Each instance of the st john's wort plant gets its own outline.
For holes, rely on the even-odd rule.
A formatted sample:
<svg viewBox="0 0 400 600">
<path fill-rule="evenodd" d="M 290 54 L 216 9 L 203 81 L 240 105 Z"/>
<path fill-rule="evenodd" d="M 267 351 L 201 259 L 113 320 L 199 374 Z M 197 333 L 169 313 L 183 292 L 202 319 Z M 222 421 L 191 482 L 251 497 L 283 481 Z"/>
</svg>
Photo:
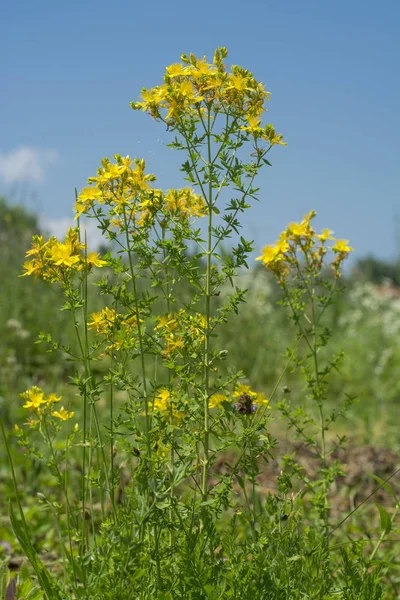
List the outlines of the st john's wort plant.
<svg viewBox="0 0 400 600">
<path fill-rule="evenodd" d="M 332 423 L 345 413 L 354 399 L 346 396 L 338 401 L 334 409 L 327 415 L 326 408 L 330 378 L 337 374 L 342 354 L 330 355 L 326 351 L 331 333 L 325 322 L 326 311 L 331 306 L 341 289 L 340 280 L 342 263 L 352 249 L 346 240 L 337 240 L 332 236 L 333 232 L 325 228 L 319 235 L 311 224 L 316 212 L 312 211 L 299 223 L 293 223 L 288 226 L 274 246 L 266 246 L 260 259 L 269 270 L 274 273 L 283 292 L 282 304 L 287 307 L 297 332 L 298 342 L 305 346 L 305 358 L 296 361 L 298 367 L 302 372 L 305 383 L 306 397 L 310 402 L 292 408 L 286 398 L 279 403 L 279 408 L 301 440 L 313 449 L 320 466 L 319 477 L 315 482 L 307 481 L 308 486 L 312 491 L 312 501 L 326 527 L 328 526 L 328 490 L 335 477 L 342 473 L 338 461 L 328 461 L 329 456 L 346 440 L 341 439 L 327 447 L 326 435 Z M 332 258 L 329 266 L 326 264 L 330 254 Z"/>
<path fill-rule="evenodd" d="M 58 408 L 60 397 L 36 387 L 22 393 L 31 417 L 17 433 L 24 448 L 48 466 L 61 492 L 58 498 L 40 495 L 58 529 L 62 577 L 56 580 L 44 566 L 31 542 L 16 478 L 12 469 L 19 514 L 11 511 L 14 530 L 31 563 L 46 598 L 160 598 L 310 598 L 347 597 L 318 530 L 304 529 L 298 498 L 290 494 L 290 477 L 283 474 L 278 481 L 282 498 L 264 497 L 258 491 L 258 476 L 276 443 L 268 433 L 271 405 L 285 372 L 297 360 L 294 347 L 268 397 L 243 380 L 245 375 L 232 366 L 224 376 L 220 365 L 230 357 L 214 347 L 219 327 L 237 313 L 246 291 L 235 287 L 222 304 L 218 294 L 246 263 L 253 244 L 240 236 L 241 216 L 258 194 L 255 179 L 273 146 L 285 144 L 272 125 L 261 124 L 269 94 L 252 73 L 238 66 L 225 67 L 226 48 L 218 48 L 212 62 L 182 54 L 181 63 L 167 67 L 163 84 L 142 92 L 141 99 L 131 107 L 148 113 L 174 136 L 171 147 L 185 154 L 182 170 L 189 185 L 180 189 L 163 191 L 155 186 L 156 177 L 147 172 L 144 160 L 115 155 L 113 160 L 106 158 L 76 199 L 75 210 L 79 225 L 86 218 L 94 219 L 113 249 L 104 256 L 89 252 L 82 228 L 70 229 L 64 241 L 35 236 L 24 271 L 51 284 L 62 298 L 62 309 L 71 314 L 76 340 L 61 348 L 77 365 L 72 384 L 76 389 L 80 404 Z M 313 283 L 321 268 L 329 232 L 315 237 L 308 216 L 302 224 L 291 225 L 277 247 L 264 249 L 262 261 L 278 275 L 302 338 L 309 346 L 315 370 L 303 363 L 309 392 L 320 410 L 322 441 L 326 427 L 323 406 L 325 381 L 318 363 L 318 351 L 328 337 L 318 329 L 322 310 L 330 302 Z M 332 469 L 327 464 L 324 440 L 319 447 L 323 476 L 322 494 L 316 489 L 313 498 L 322 519 L 327 524 L 326 487 Z M 379 579 L 364 570 L 365 580 L 352 598 L 379 598 Z M 88 285 L 96 285 L 107 302 L 101 311 L 93 311 L 89 305 Z M 335 278 L 349 248 L 336 240 Z M 304 270 L 295 257 L 298 249 L 310 263 Z M 234 236 L 236 240 L 229 255 L 219 250 Z M 43 335 L 51 350 L 60 350 L 59 342 Z M 183 280 L 190 286 L 191 295 L 177 293 Z M 282 408 L 295 427 L 299 422 L 286 407 Z M 38 449 L 37 440 L 44 440 L 46 450 Z M 321 242 L 317 252 L 312 240 Z M 94 270 L 104 271 L 99 280 Z M 354 569 L 353 554 L 347 559 Z"/>
</svg>

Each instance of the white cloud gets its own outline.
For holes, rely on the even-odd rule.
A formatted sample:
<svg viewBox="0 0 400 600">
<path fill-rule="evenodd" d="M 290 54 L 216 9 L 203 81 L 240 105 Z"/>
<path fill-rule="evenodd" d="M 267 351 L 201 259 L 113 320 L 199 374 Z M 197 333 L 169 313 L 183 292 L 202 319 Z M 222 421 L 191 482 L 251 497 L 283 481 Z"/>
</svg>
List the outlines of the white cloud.
<svg viewBox="0 0 400 600">
<path fill-rule="evenodd" d="M 48 168 L 57 161 L 58 157 L 57 151 L 53 149 L 41 149 L 28 146 L 20 146 L 15 149 L 5 153 L 0 153 L 0 177 L 7 183 L 13 183 L 19 181 L 27 181 L 41 183 L 44 181 Z"/>
<path fill-rule="evenodd" d="M 62 240 L 65 236 L 69 227 L 77 227 L 77 222 L 72 219 L 67 217 L 58 218 L 50 218 L 43 216 L 40 219 L 41 228 L 46 231 L 49 235 L 53 235 Z M 81 236 L 83 241 L 86 232 L 87 243 L 89 250 L 96 250 L 103 243 L 107 244 L 109 242 L 101 235 L 101 231 L 97 227 L 95 221 L 88 219 L 81 219 L 80 225 L 81 227 Z"/>
</svg>

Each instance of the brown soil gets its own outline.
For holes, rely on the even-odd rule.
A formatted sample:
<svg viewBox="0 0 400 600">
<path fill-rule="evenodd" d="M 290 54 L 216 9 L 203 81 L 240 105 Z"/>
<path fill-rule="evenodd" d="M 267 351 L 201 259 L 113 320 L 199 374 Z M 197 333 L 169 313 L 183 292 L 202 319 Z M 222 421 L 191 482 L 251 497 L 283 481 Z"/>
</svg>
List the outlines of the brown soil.
<svg viewBox="0 0 400 600">
<path fill-rule="evenodd" d="M 350 511 L 372 494 L 371 498 L 366 503 L 373 504 L 377 503 L 385 506 L 393 506 L 394 501 L 388 490 L 383 486 L 377 489 L 380 485 L 373 475 L 385 480 L 400 469 L 400 455 L 393 450 L 368 446 L 361 446 L 337 451 L 330 457 L 330 461 L 337 460 L 342 464 L 345 475 L 338 477 L 330 492 L 331 516 L 337 516 Z M 302 467 L 308 478 L 312 480 L 316 478 L 320 462 L 312 447 L 305 447 L 301 442 L 296 442 L 289 447 L 286 453 L 294 456 L 295 461 Z M 281 460 L 279 456 L 279 451 L 274 451 L 275 459 L 270 459 L 268 463 L 262 462 L 262 472 L 258 479 L 259 491 L 264 494 L 277 492 L 277 479 L 281 471 Z M 230 463 L 229 457 L 225 456 L 218 460 L 213 469 L 216 473 L 221 474 L 229 470 L 225 463 Z M 387 482 L 393 491 L 400 495 L 400 471 Z M 293 491 L 299 491 L 302 487 L 301 482 L 293 478 Z"/>
</svg>

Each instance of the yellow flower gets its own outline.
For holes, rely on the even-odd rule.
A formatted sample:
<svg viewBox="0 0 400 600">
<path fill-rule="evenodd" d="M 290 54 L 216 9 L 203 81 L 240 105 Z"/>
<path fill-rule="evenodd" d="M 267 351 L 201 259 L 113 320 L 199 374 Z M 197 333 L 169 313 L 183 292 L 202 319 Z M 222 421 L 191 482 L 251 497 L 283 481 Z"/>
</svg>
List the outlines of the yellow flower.
<svg viewBox="0 0 400 600">
<path fill-rule="evenodd" d="M 46 404 L 51 406 L 53 404 L 61 400 L 61 396 L 58 397 L 53 393 L 46 397 L 42 389 L 34 385 L 31 389 L 24 392 L 20 395 L 22 399 L 26 400 L 26 403 L 22 406 L 31 410 L 36 410 L 40 411 L 42 405 Z"/>
<path fill-rule="evenodd" d="M 135 161 L 135 169 L 130 169 L 128 176 L 128 180 L 129 184 L 133 186 L 137 191 L 146 191 L 149 187 L 149 182 L 155 180 L 155 176 L 151 174 L 145 174 L 145 163 L 144 159 L 141 160 L 137 159 Z"/>
<path fill-rule="evenodd" d="M 162 86 L 158 86 L 153 89 L 152 92 L 152 100 L 155 104 L 159 104 L 163 102 L 165 99 L 168 93 L 167 86 L 163 85 Z"/>
<path fill-rule="evenodd" d="M 334 240 L 334 239 L 331 234 L 335 233 L 332 230 L 328 229 L 324 228 L 326 229 L 323 229 L 321 234 L 317 234 L 316 236 L 320 241 L 324 242 L 327 240 Z"/>
<path fill-rule="evenodd" d="M 115 310 L 107 307 L 100 311 L 91 314 L 92 321 L 88 323 L 88 328 L 91 329 L 96 330 L 96 332 L 106 335 L 110 330 L 116 321 L 118 316 Z"/>
<path fill-rule="evenodd" d="M 296 237 L 300 236 L 304 236 L 308 234 L 309 230 L 309 225 L 306 221 L 301 223 L 291 223 L 288 228 L 291 234 Z"/>
<path fill-rule="evenodd" d="M 31 410 L 38 409 L 42 404 L 46 404 L 46 400 L 43 393 L 39 388 L 34 387 L 21 395 L 27 402 L 22 406 Z"/>
<path fill-rule="evenodd" d="M 88 328 L 91 329 L 95 329 L 99 332 L 104 320 L 102 311 L 99 312 L 91 313 L 91 317 L 92 321 L 88 323 Z"/>
<path fill-rule="evenodd" d="M 76 413 L 72 412 L 68 412 L 64 407 L 61 407 L 59 411 L 53 411 L 51 414 L 61 420 L 65 421 L 71 419 L 74 415 Z"/>
<path fill-rule="evenodd" d="M 28 261 L 24 262 L 23 267 L 25 271 L 21 276 L 28 276 L 34 274 L 34 275 L 38 275 L 40 274 L 42 269 L 40 265 L 36 259 L 35 259 Z"/>
<path fill-rule="evenodd" d="M 50 240 L 49 240 L 45 242 L 43 236 L 34 236 L 32 243 L 32 248 L 26 252 L 26 257 L 40 254 L 48 245 Z"/>
<path fill-rule="evenodd" d="M 234 89 L 238 91 L 243 91 L 247 89 L 247 76 L 231 74 L 229 77 L 229 84 L 227 88 L 228 89 Z"/>
<path fill-rule="evenodd" d="M 101 199 L 102 193 L 102 191 L 97 187 L 86 187 L 81 190 L 77 200 L 83 203 L 89 201 L 97 200 Z"/>
<path fill-rule="evenodd" d="M 276 246 L 268 245 L 263 248 L 263 250 L 262 255 L 256 258 L 256 260 L 260 260 L 266 265 L 268 265 L 274 262 L 277 258 L 280 252 L 278 248 Z"/>
<path fill-rule="evenodd" d="M 193 102 L 201 102 L 204 98 L 200 96 L 195 97 L 195 90 L 194 90 L 191 82 L 189 81 L 184 81 L 180 86 L 179 91 L 182 95 L 190 101 Z"/>
<path fill-rule="evenodd" d="M 167 339 L 167 346 L 166 348 L 167 354 L 175 350 L 183 349 L 184 348 L 184 344 L 183 340 L 181 336 L 176 336 L 172 333 Z"/>
<path fill-rule="evenodd" d="M 216 407 L 220 406 L 221 403 L 226 402 L 228 401 L 228 397 L 224 394 L 220 393 L 216 393 L 211 396 L 209 400 L 209 409 L 212 409 Z"/>
<path fill-rule="evenodd" d="M 170 411 L 172 407 L 172 415 L 173 419 L 179 419 L 183 418 L 184 414 L 176 409 L 172 398 L 169 390 L 165 388 L 161 388 L 158 394 L 154 400 L 154 409 L 159 412 L 163 414 L 164 418 L 168 418 Z"/>
<path fill-rule="evenodd" d="M 73 253 L 73 249 L 71 248 L 71 244 L 67 243 L 56 242 L 51 247 L 50 252 L 51 260 L 58 266 L 65 265 L 63 266 L 71 267 L 80 261 L 80 257 L 74 254 Z"/>
<path fill-rule="evenodd" d="M 200 217 L 206 215 L 206 204 L 202 196 L 194 193 L 194 191 L 189 188 L 183 188 L 178 190 L 173 189 L 169 190 L 165 196 L 165 210 L 173 212 L 180 212 L 182 216 L 190 218 L 191 217 Z"/>
<path fill-rule="evenodd" d="M 170 394 L 169 390 L 163 388 L 159 390 L 158 396 L 155 397 L 154 402 L 154 409 L 155 409 L 162 412 L 167 411 L 169 406 L 170 400 Z"/>
<path fill-rule="evenodd" d="M 255 403 L 259 406 L 267 406 L 269 405 L 269 401 L 266 396 L 262 393 L 257 393 L 256 396 Z"/>
<path fill-rule="evenodd" d="M 348 245 L 349 241 L 347 240 L 336 240 L 335 244 L 332 248 L 333 252 L 337 253 L 346 254 L 352 251 L 354 249 Z"/>
<path fill-rule="evenodd" d="M 74 209 L 76 213 L 75 220 L 81 215 L 86 213 L 93 203 L 93 202 L 97 201 L 100 205 L 103 201 L 102 192 L 98 187 L 87 187 L 82 189 L 80 193 L 74 206 Z"/>
<path fill-rule="evenodd" d="M 123 226 L 122 220 L 120 218 L 116 217 L 112 217 L 110 220 L 110 226 L 117 229 L 121 229 Z"/>
<path fill-rule="evenodd" d="M 316 213 L 313 209 L 307 215 L 305 215 L 301 223 L 292 223 L 288 226 L 286 234 L 291 235 L 295 237 L 307 236 L 308 237 L 313 236 L 314 232 L 309 222 L 315 217 Z"/>
<path fill-rule="evenodd" d="M 185 72 L 186 68 L 183 64 L 179 63 L 169 65 L 166 69 L 167 74 L 172 78 L 179 76 L 185 75 Z"/>
<path fill-rule="evenodd" d="M 61 400 L 61 396 L 57 397 L 55 393 L 51 393 L 47 398 L 47 402 L 50 404 L 53 404 L 58 402 Z"/>
<path fill-rule="evenodd" d="M 275 249 L 277 253 L 277 255 L 286 253 L 289 249 L 289 244 L 286 239 L 287 238 L 280 238 L 276 244 L 275 247 Z"/>
<path fill-rule="evenodd" d="M 90 266 L 102 267 L 106 265 L 107 265 L 107 261 L 103 260 L 97 252 L 89 252 L 87 256 L 87 260 Z"/>
<path fill-rule="evenodd" d="M 131 167 L 132 163 L 132 161 L 129 155 L 125 156 L 127 157 L 120 157 L 120 160 L 121 166 L 126 167 L 124 168 L 128 169 Z"/>
<path fill-rule="evenodd" d="M 204 55 L 203 59 L 197 59 L 194 65 L 190 65 L 190 67 L 186 67 L 195 80 L 203 76 L 210 76 L 218 74 L 217 73 L 215 66 L 211 64 L 207 63 L 206 57 Z"/>
<path fill-rule="evenodd" d="M 143 110 L 146 110 L 148 105 L 149 104 L 153 101 L 153 97 L 152 90 L 148 90 L 144 87 L 141 92 L 141 97 L 143 101 L 144 102 L 137 103 L 142 105 L 143 106 Z"/>
<path fill-rule="evenodd" d="M 103 171 L 102 177 L 106 180 L 110 180 L 117 179 L 120 177 L 121 173 L 125 171 L 126 167 L 122 165 L 113 164 L 109 164 L 107 170 Z"/>
<path fill-rule="evenodd" d="M 176 324 L 176 320 L 172 315 L 168 314 L 170 315 L 156 317 L 158 324 L 155 328 L 155 330 L 165 327 L 170 331 L 171 331 L 176 328 L 177 322 Z"/>
<path fill-rule="evenodd" d="M 250 387 L 249 385 L 243 384 L 238 384 L 233 394 L 234 397 L 239 397 L 245 394 L 255 399 L 257 397 L 257 393 L 253 392 Z"/>
<path fill-rule="evenodd" d="M 242 126 L 240 129 L 248 131 L 251 133 L 258 133 L 262 131 L 261 127 L 260 126 L 261 120 L 262 119 L 257 116 L 247 116 L 246 114 L 246 118 L 248 125 L 246 126 Z"/>
</svg>

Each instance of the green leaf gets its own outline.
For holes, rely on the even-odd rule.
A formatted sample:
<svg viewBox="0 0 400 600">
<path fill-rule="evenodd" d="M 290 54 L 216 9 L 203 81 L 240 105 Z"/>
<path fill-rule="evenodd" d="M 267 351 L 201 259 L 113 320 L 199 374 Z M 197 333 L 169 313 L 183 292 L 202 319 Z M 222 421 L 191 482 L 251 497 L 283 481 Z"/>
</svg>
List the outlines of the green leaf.
<svg viewBox="0 0 400 600">
<path fill-rule="evenodd" d="M 48 600 L 61 600 L 61 596 L 56 581 L 51 576 L 47 569 L 40 559 L 31 542 L 23 525 L 16 517 L 13 510 L 11 502 L 9 502 L 9 508 L 10 520 L 15 534 L 23 550 L 31 564 L 39 581 L 40 586 L 47 596 Z"/>
<path fill-rule="evenodd" d="M 383 507 L 378 504 L 376 504 L 380 514 L 380 521 L 381 531 L 382 533 L 387 534 L 391 531 L 392 525 L 392 523 L 391 518 L 389 514 Z"/>
<path fill-rule="evenodd" d="M 381 485 L 393 498 L 396 502 L 397 503 L 398 501 L 397 496 L 392 487 L 386 482 L 376 475 L 375 474 L 371 474 L 371 475 L 375 481 Z"/>
<path fill-rule="evenodd" d="M 244 482 L 242 478 L 242 477 L 237 474 L 235 476 L 241 488 L 244 489 Z"/>
</svg>

